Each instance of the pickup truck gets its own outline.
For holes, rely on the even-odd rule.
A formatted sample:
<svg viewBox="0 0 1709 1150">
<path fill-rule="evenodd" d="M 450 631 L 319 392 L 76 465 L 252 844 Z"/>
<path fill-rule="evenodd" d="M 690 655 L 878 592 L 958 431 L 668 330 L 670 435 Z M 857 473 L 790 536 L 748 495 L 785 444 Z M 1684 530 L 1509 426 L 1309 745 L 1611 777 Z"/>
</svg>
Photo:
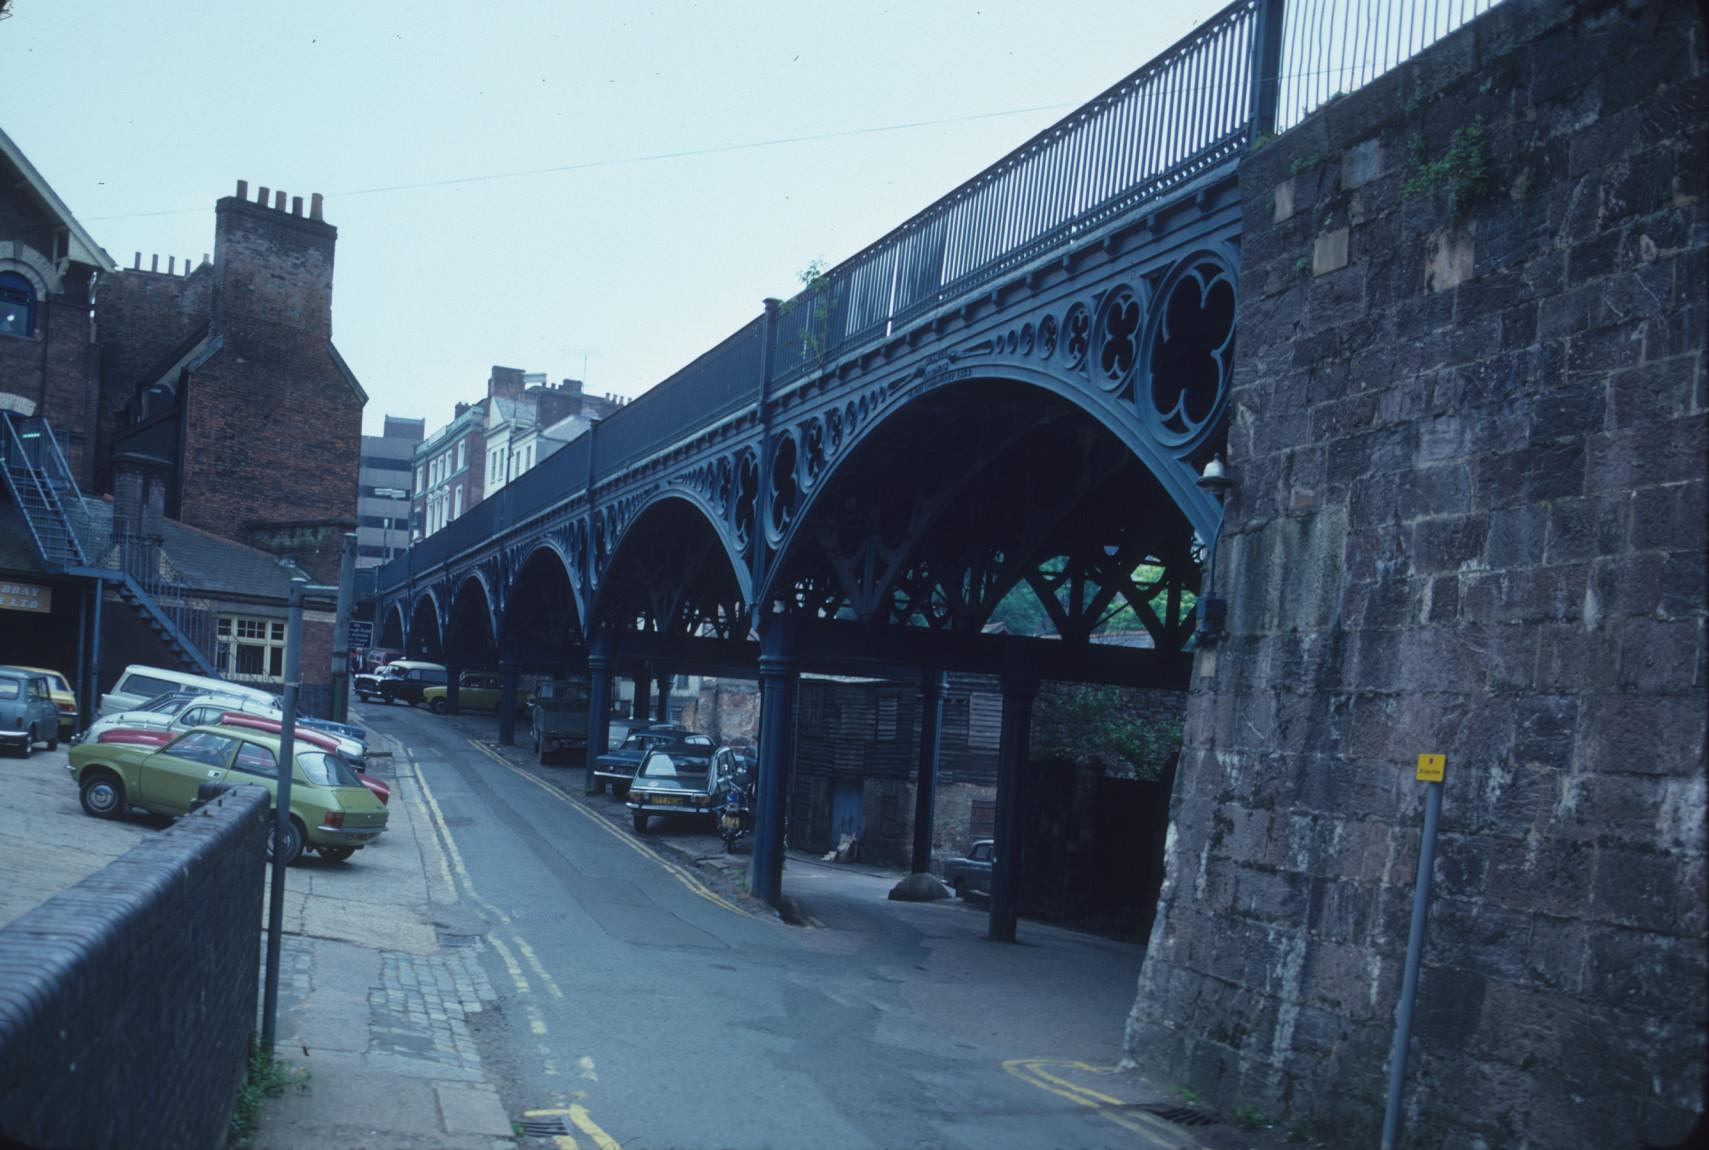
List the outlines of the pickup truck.
<svg viewBox="0 0 1709 1150">
<path fill-rule="evenodd" d="M 952 887 L 959 898 L 967 898 L 970 893 L 981 893 L 989 896 L 994 855 L 994 839 L 981 839 L 973 842 L 965 857 L 947 859 L 944 864 L 944 881 Z"/>
<path fill-rule="evenodd" d="M 587 680 L 573 679 L 544 682 L 535 693 L 531 709 L 531 725 L 534 748 L 540 763 L 547 764 L 557 756 L 567 757 L 573 753 L 585 757 L 587 743 L 590 690 Z"/>
</svg>

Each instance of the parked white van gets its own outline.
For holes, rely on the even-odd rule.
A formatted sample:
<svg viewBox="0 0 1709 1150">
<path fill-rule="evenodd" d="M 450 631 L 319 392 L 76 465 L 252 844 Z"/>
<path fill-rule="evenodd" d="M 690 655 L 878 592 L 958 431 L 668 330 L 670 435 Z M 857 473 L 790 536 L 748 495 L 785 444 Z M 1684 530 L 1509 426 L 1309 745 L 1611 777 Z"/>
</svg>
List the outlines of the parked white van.
<svg viewBox="0 0 1709 1150">
<path fill-rule="evenodd" d="M 102 696 L 99 706 L 100 716 L 139 709 L 144 702 L 169 692 L 190 692 L 250 697 L 267 704 L 273 703 L 276 693 L 221 679 L 145 665 L 129 665 L 120 676 L 111 691 Z"/>
</svg>

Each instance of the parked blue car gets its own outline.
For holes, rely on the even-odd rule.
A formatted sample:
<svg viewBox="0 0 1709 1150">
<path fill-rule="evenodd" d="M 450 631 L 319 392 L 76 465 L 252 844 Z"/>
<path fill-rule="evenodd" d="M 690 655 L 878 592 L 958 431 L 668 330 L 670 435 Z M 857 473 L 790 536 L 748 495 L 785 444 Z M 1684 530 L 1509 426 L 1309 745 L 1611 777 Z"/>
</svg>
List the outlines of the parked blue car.
<svg viewBox="0 0 1709 1150">
<path fill-rule="evenodd" d="M 49 751 L 56 750 L 59 742 L 59 710 L 52 697 L 49 681 L 46 676 L 12 668 L 0 668 L 0 745 L 28 757 L 37 741 L 45 741 Z"/>
</svg>

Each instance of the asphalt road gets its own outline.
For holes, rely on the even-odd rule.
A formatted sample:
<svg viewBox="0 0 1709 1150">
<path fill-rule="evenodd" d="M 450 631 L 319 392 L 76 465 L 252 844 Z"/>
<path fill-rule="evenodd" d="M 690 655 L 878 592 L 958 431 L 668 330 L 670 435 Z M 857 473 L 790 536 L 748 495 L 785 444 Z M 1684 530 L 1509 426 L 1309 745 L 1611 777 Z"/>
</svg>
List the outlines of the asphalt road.
<svg viewBox="0 0 1709 1150">
<path fill-rule="evenodd" d="M 632 834 L 624 808 L 608 795 L 581 799 L 581 769 L 538 767 L 521 750 L 496 749 L 494 720 L 375 705 L 361 708 L 361 721 L 398 741 L 397 772 L 417 776 L 434 826 L 425 865 L 459 895 L 441 937 L 468 937 L 500 997 L 477 1032 L 483 1062 L 496 1073 L 508 1112 L 563 1125 L 568 1144 L 646 1150 L 668 1147 L 815 1148 L 965 1147 L 971 1149 L 1192 1145 L 1188 1133 L 1140 1108 L 1175 1101 L 1168 1090 L 1114 1069 L 1141 959 L 1140 948 L 1024 922 L 1019 944 L 989 943 L 980 909 L 951 900 L 916 905 L 886 901 L 889 878 L 791 857 L 783 879 L 805 922 L 794 926 L 739 893 L 739 873 L 712 865 L 723 850 L 711 831 L 668 825 L 643 837 Z"/>
</svg>

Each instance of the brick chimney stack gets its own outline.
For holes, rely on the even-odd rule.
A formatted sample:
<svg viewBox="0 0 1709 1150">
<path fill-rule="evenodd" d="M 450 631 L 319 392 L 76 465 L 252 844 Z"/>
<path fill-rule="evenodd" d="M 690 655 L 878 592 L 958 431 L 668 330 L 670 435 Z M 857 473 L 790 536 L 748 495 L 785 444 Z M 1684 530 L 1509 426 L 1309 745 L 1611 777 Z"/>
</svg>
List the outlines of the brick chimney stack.
<svg viewBox="0 0 1709 1150">
<path fill-rule="evenodd" d="M 302 197 L 290 200 L 285 191 L 262 187 L 253 201 L 248 198 L 248 181 L 238 181 L 237 194 L 217 201 L 214 264 L 217 270 L 216 313 L 221 331 L 242 347 L 254 341 L 273 346 L 290 334 L 321 343 L 331 338 L 331 301 L 337 229 L 320 218 L 321 195 L 312 195 L 308 216 L 302 214 Z"/>
</svg>

